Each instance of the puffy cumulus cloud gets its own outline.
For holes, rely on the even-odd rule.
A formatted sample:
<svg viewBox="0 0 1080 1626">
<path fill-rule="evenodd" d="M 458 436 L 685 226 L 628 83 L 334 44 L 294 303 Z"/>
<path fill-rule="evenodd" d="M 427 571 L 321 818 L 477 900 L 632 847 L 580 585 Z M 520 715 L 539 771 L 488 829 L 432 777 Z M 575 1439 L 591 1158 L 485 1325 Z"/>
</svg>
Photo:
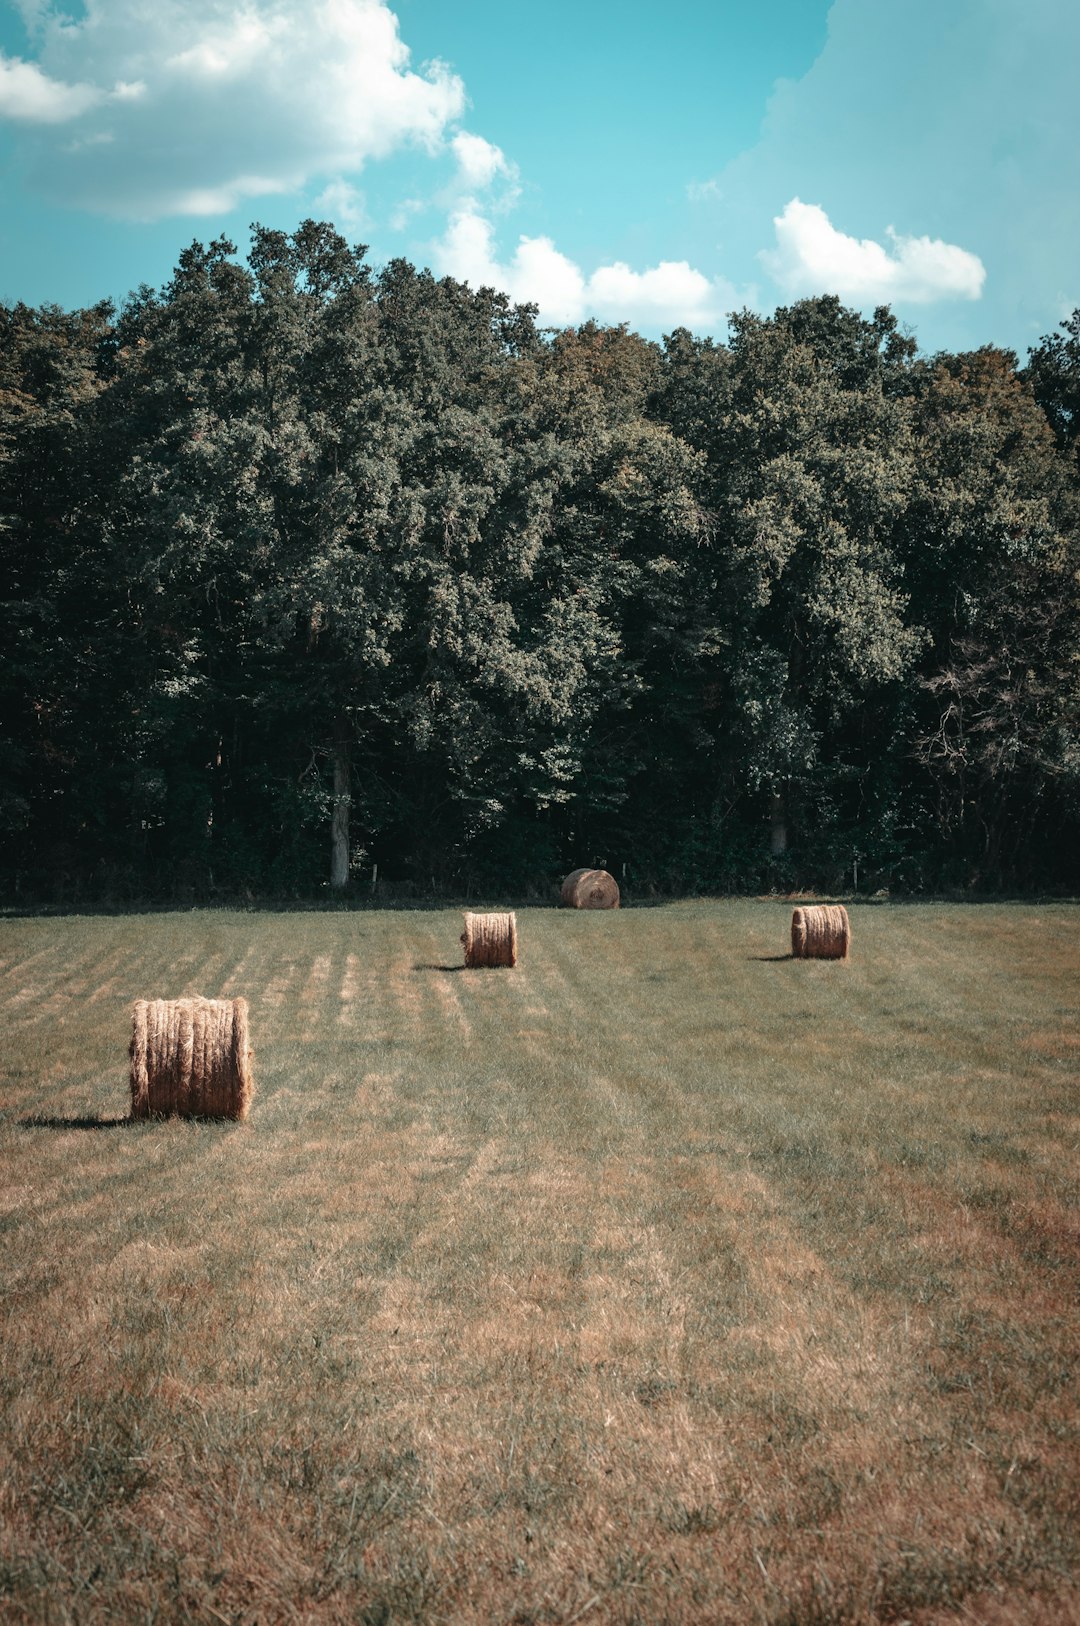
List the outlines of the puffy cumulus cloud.
<svg viewBox="0 0 1080 1626">
<path fill-rule="evenodd" d="M 452 214 L 444 237 L 434 245 L 438 270 L 474 287 L 492 287 L 508 293 L 514 301 L 539 303 L 545 320 L 562 324 L 576 322 L 584 308 L 585 281 L 579 269 L 565 256 L 558 252 L 547 237 L 521 238 L 512 261 L 503 266 L 497 259 L 493 225 L 469 202 Z"/>
<path fill-rule="evenodd" d="M 49 77 L 37 65 L 0 54 L 0 117 L 29 123 L 50 124 L 64 123 L 78 117 L 104 100 L 105 93 L 96 87 L 85 84 L 68 84 Z"/>
<path fill-rule="evenodd" d="M 714 320 L 719 313 L 717 307 L 718 286 L 685 261 L 664 261 L 644 272 L 636 272 L 622 262 L 599 268 L 593 273 L 589 283 L 590 293 L 598 308 L 607 312 L 623 312 L 646 325 L 664 324 L 697 327 Z"/>
<path fill-rule="evenodd" d="M 888 227 L 889 249 L 876 241 L 851 237 L 836 229 L 821 206 L 805 204 L 796 196 L 775 220 L 776 248 L 762 252 L 760 258 L 776 282 L 791 295 L 832 293 L 858 304 L 899 302 L 925 304 L 948 298 L 976 300 L 981 296 L 986 273 L 979 256 L 955 245 L 927 237 L 904 237 Z"/>
<path fill-rule="evenodd" d="M 521 236 L 510 261 L 499 262 L 492 223 L 469 200 L 452 214 L 445 234 L 434 247 L 438 270 L 476 287 L 489 286 L 506 292 L 516 302 L 537 304 L 542 321 L 555 325 L 576 324 L 590 317 L 612 322 L 625 321 L 651 332 L 683 325 L 699 330 L 720 325 L 737 300 L 734 288 L 722 280 L 711 280 L 684 261 L 664 261 L 641 273 L 620 262 L 598 268 L 588 276 L 546 236 Z"/>
<path fill-rule="evenodd" d="M 459 131 L 453 138 L 450 144 L 458 163 L 460 183 L 469 191 L 483 190 L 500 176 L 516 178 L 516 166 L 509 164 L 500 148 L 481 137 L 465 131 Z"/>
<path fill-rule="evenodd" d="M 267 16 L 253 10 L 243 9 L 234 14 L 213 19 L 193 45 L 168 59 L 170 66 L 198 78 L 221 80 L 240 78 L 273 51 L 275 43 L 281 41 L 287 32 L 287 20 L 280 16 Z"/>
<path fill-rule="evenodd" d="M 310 180 L 347 174 L 410 143 L 434 153 L 444 150 L 447 128 L 461 115 L 465 100 L 462 82 L 440 62 L 414 72 L 395 17 L 384 0 L 87 0 L 85 15 L 75 19 L 44 11 L 33 23 L 37 62 L 4 64 L 0 80 L 0 115 L 37 123 L 25 140 L 32 177 L 51 196 L 115 216 L 140 219 L 229 209 L 246 198 L 297 188 Z"/>
</svg>

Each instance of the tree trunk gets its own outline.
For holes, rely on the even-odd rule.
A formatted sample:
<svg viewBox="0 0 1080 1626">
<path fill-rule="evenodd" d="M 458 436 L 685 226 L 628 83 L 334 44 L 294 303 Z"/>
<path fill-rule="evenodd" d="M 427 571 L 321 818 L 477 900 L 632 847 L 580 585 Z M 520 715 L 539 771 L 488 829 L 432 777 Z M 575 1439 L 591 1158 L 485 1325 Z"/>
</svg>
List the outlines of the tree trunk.
<svg viewBox="0 0 1080 1626">
<path fill-rule="evenodd" d="M 349 819 L 350 811 L 350 744 L 347 721 L 342 715 L 336 721 L 333 751 L 333 795 L 331 837 L 331 889 L 342 892 L 348 884 L 350 864 Z"/>
<path fill-rule="evenodd" d="M 779 856 L 787 851 L 788 837 L 785 807 L 783 795 L 779 790 L 773 790 L 770 802 L 770 851 L 773 856 Z"/>
</svg>

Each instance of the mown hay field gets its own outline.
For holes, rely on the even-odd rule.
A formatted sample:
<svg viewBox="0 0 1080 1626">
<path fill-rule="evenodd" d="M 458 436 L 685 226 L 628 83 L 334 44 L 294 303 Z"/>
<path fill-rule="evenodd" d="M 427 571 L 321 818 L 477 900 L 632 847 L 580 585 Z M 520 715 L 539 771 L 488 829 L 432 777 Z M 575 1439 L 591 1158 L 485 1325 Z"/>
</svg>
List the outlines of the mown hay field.
<svg viewBox="0 0 1080 1626">
<path fill-rule="evenodd" d="M 0 1620 L 65 1622 L 660 1623 L 1053 1623 L 1077 1621 L 1078 1076 L 1080 1072 L 1080 910 L 1063 906 L 852 906 L 849 963 L 788 959 L 790 906 L 748 899 L 599 913 L 521 909 L 516 970 L 461 970 L 461 912 L 207 913 L 0 922 Z M 247 1123 L 125 1122 L 133 1000 L 196 994 L 248 998 L 257 1090 Z"/>
</svg>

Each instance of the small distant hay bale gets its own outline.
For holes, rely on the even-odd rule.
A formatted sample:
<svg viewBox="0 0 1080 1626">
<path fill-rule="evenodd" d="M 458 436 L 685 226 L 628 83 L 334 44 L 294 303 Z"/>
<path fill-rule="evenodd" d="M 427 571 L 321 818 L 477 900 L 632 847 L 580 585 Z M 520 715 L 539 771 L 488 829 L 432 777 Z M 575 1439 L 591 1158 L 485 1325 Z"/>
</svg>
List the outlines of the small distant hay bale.
<svg viewBox="0 0 1080 1626">
<path fill-rule="evenodd" d="M 614 909 L 620 908 L 620 891 L 614 877 L 603 869 L 579 868 L 566 877 L 562 885 L 560 898 L 563 906 L 589 910 Z"/>
<path fill-rule="evenodd" d="M 840 960 L 848 958 L 851 938 L 850 921 L 843 905 L 824 905 L 794 908 L 791 926 L 792 954 L 794 958 L 818 958 Z"/>
<path fill-rule="evenodd" d="M 461 936 L 466 967 L 513 967 L 517 964 L 518 950 L 516 918 L 514 913 L 466 913 L 464 919 L 465 928 Z"/>
<path fill-rule="evenodd" d="M 214 1000 L 199 997 L 174 1000 L 138 1000 L 134 1006 L 130 1059 L 131 1117 L 137 1119 L 172 1115 L 240 1120 L 246 1119 L 253 1093 L 252 1057 L 248 1036 L 248 1007 L 246 999 Z"/>
</svg>

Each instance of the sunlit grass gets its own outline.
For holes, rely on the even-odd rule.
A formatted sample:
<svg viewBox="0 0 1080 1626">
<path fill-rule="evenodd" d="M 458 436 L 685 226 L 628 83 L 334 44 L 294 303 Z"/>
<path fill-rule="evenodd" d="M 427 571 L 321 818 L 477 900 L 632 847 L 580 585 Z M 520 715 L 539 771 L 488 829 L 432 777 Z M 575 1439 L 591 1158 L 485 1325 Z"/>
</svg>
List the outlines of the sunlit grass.
<svg viewBox="0 0 1080 1626">
<path fill-rule="evenodd" d="M 4 922 L 0 928 L 0 1620 L 668 1622 L 1061 1621 L 1076 1619 L 1077 1078 L 1080 1073 L 1080 951 L 1075 907 L 854 907 L 850 964 L 793 962 L 785 957 L 790 908 L 750 900 L 591 914 L 520 910 L 517 971 L 461 971 L 460 913 L 204 914 Z M 258 1090 L 248 1124 L 124 1123 L 131 1001 L 193 993 L 248 997 Z"/>
</svg>

